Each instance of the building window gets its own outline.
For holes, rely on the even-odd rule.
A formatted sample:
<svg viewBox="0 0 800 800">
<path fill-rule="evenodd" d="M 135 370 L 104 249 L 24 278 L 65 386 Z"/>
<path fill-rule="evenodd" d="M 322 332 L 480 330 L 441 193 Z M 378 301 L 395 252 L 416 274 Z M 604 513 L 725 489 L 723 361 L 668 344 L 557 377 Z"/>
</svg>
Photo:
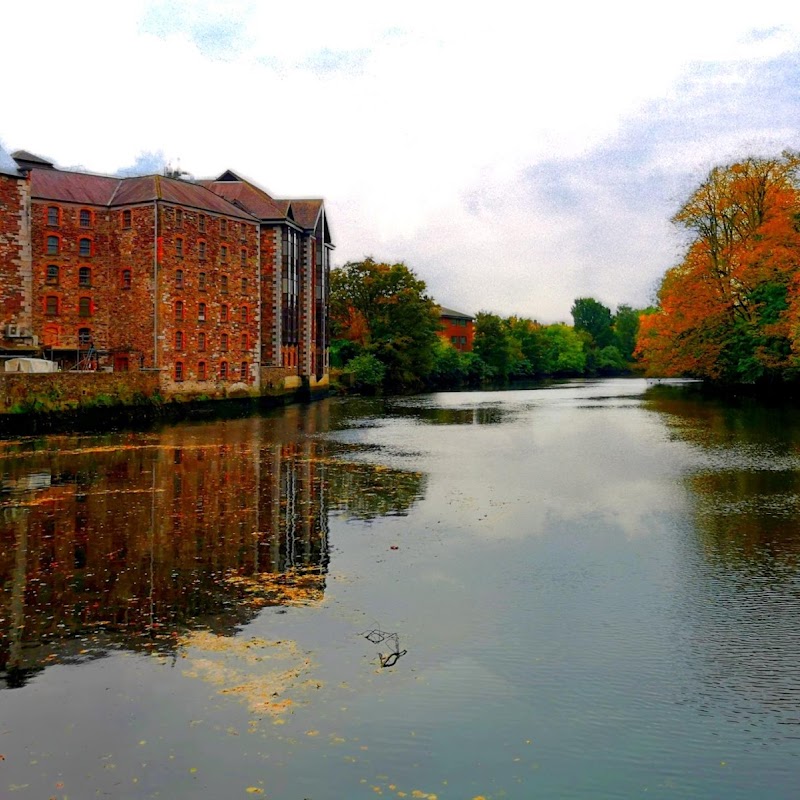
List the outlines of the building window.
<svg viewBox="0 0 800 800">
<path fill-rule="evenodd" d="M 221 218 L 220 223 L 220 234 L 221 238 L 227 238 L 227 220 Z"/>
<path fill-rule="evenodd" d="M 243 360 L 240 367 L 241 372 L 240 373 L 242 381 L 249 381 L 249 375 L 248 362 Z"/>
<path fill-rule="evenodd" d="M 206 290 L 206 272 L 198 272 L 198 288 L 201 292 Z"/>
<path fill-rule="evenodd" d="M 242 306 L 240 310 L 240 316 L 242 324 L 248 322 L 248 306 Z"/>
<path fill-rule="evenodd" d="M 79 287 L 87 287 L 91 286 L 91 269 L 88 267 L 80 267 L 79 269 L 78 282 Z"/>
<path fill-rule="evenodd" d="M 60 240 L 58 236 L 52 235 L 47 237 L 47 255 L 57 255 L 60 250 Z"/>
<path fill-rule="evenodd" d="M 220 276 L 220 289 L 221 293 L 226 294 L 228 293 L 228 287 L 229 283 L 228 279 L 228 275 L 224 274 Z"/>
<path fill-rule="evenodd" d="M 247 228 L 246 223 L 242 222 L 240 225 L 240 239 L 242 242 L 246 241 L 247 235 Z"/>
<path fill-rule="evenodd" d="M 49 206 L 47 209 L 47 222 L 48 226 L 55 227 L 59 227 L 60 215 L 60 209 L 55 206 Z"/>
<path fill-rule="evenodd" d="M 227 333 L 222 333 L 220 340 L 220 351 L 227 352 L 229 348 L 229 337 Z"/>
<path fill-rule="evenodd" d="M 177 229 L 181 229 L 183 225 L 183 213 L 182 209 L 175 209 L 175 226 Z"/>
<path fill-rule="evenodd" d="M 175 332 L 175 349 L 178 351 L 183 351 L 184 347 L 184 332 L 179 330 Z"/>
<path fill-rule="evenodd" d="M 206 242 L 202 240 L 198 242 L 198 251 L 199 259 L 202 261 L 206 260 Z"/>
<path fill-rule="evenodd" d="M 79 255 L 82 257 L 90 257 L 92 254 L 92 243 L 91 239 L 87 238 L 81 238 L 79 241 Z"/>
<path fill-rule="evenodd" d="M 184 252 L 183 249 L 183 237 L 177 237 L 175 243 L 176 257 L 183 257 Z"/>
<path fill-rule="evenodd" d="M 225 361 L 221 361 L 219 367 L 219 372 L 220 378 L 224 380 L 228 378 L 228 363 Z"/>
<path fill-rule="evenodd" d="M 79 297 L 79 317 L 90 317 L 92 314 L 92 302 L 90 297 Z"/>
<path fill-rule="evenodd" d="M 220 311 L 220 318 L 222 322 L 227 322 L 229 318 L 229 308 L 227 304 L 222 304 Z"/>
<path fill-rule="evenodd" d="M 240 260 L 241 266 L 245 267 L 247 264 L 247 250 L 246 248 L 242 248 L 240 254 Z"/>
<path fill-rule="evenodd" d="M 46 282 L 48 284 L 57 285 L 59 282 L 59 267 L 56 265 L 47 265 Z"/>
<path fill-rule="evenodd" d="M 180 382 L 184 380 L 184 371 L 183 362 L 177 361 L 175 364 L 175 381 Z"/>
<path fill-rule="evenodd" d="M 198 333 L 197 344 L 197 348 L 199 352 L 205 352 L 206 348 L 206 333 L 202 331 Z"/>
<path fill-rule="evenodd" d="M 206 362 L 200 361 L 197 368 L 198 375 L 198 379 L 203 381 L 207 379 L 207 369 Z"/>
<path fill-rule="evenodd" d="M 198 320 L 202 322 L 206 321 L 206 304 L 202 302 L 198 304 Z"/>
<path fill-rule="evenodd" d="M 241 281 L 241 289 L 242 293 L 246 294 L 248 290 L 248 278 L 242 276 Z"/>
<path fill-rule="evenodd" d="M 206 218 L 204 214 L 200 214 L 198 220 L 198 228 L 199 232 L 204 233 L 206 230 Z"/>
<path fill-rule="evenodd" d="M 85 228 L 91 228 L 91 211 L 87 209 L 81 209 L 79 213 L 79 219 L 80 227 Z"/>
<path fill-rule="evenodd" d="M 183 270 L 177 269 L 175 275 L 175 284 L 176 288 L 181 289 L 184 287 L 184 277 Z"/>
<path fill-rule="evenodd" d="M 177 300 L 174 305 L 174 316 L 175 320 L 182 321 L 184 318 L 184 306 L 183 301 Z"/>
<path fill-rule="evenodd" d="M 49 316 L 54 316 L 58 315 L 59 311 L 59 298 L 56 296 L 47 296 L 45 302 L 45 314 Z"/>
<path fill-rule="evenodd" d="M 132 281 L 132 274 L 130 269 L 122 270 L 121 277 L 121 289 L 130 289 Z"/>
<path fill-rule="evenodd" d="M 243 351 L 247 351 L 249 348 L 249 337 L 247 333 L 241 333 L 240 349 Z"/>
<path fill-rule="evenodd" d="M 91 328 L 83 327 L 78 330 L 78 341 L 80 346 L 84 347 L 90 345 L 92 340 L 91 337 Z"/>
<path fill-rule="evenodd" d="M 228 249 L 226 245 L 222 245 L 220 249 L 220 260 L 222 263 L 226 263 L 228 258 Z"/>
<path fill-rule="evenodd" d="M 122 224 L 123 228 L 128 229 L 132 228 L 132 214 L 131 210 L 123 210 L 122 215 Z"/>
</svg>

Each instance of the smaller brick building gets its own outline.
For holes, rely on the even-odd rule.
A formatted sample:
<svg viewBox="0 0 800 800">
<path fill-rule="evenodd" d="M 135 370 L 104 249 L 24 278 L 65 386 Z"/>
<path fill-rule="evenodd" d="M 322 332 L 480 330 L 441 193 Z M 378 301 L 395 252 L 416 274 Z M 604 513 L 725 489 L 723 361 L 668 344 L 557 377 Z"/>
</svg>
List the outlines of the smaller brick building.
<svg viewBox="0 0 800 800">
<path fill-rule="evenodd" d="M 441 336 L 460 352 L 472 352 L 474 333 L 474 317 L 454 310 L 440 307 L 440 317 L 442 325 Z"/>
</svg>

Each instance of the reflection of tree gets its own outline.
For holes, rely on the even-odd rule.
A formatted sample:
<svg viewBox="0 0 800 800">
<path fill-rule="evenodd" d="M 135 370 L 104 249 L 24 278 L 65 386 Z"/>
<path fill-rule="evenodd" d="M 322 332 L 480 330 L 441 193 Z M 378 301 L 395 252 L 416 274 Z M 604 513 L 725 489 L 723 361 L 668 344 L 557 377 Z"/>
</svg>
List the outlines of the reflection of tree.
<svg viewBox="0 0 800 800">
<path fill-rule="evenodd" d="M 467 425 L 498 424 L 503 421 L 503 411 L 497 406 L 483 406 L 463 408 L 457 408 L 421 405 L 392 404 L 386 411 L 393 416 L 404 417 L 410 417 L 427 424 L 442 425 Z"/>
<path fill-rule="evenodd" d="M 774 723 L 796 725 L 800 715 L 800 686 L 796 674 L 800 643 L 795 634 L 800 603 L 797 578 L 800 550 L 800 532 L 796 523 L 800 507 L 800 418 L 794 410 L 780 406 L 769 408 L 751 401 L 732 402 L 704 397 L 700 392 L 660 386 L 646 394 L 647 407 L 658 412 L 674 437 L 697 448 L 697 463 L 684 479 L 692 501 L 691 532 L 677 552 L 682 556 L 677 573 L 681 588 L 674 595 L 681 627 L 677 637 L 690 670 L 685 690 L 687 698 L 704 710 L 724 714 L 748 727 L 753 737 L 774 737 Z"/>
<path fill-rule="evenodd" d="M 313 436 L 328 429 L 327 403 L 305 408 L 290 408 L 275 416 L 171 427 L 157 434 L 52 439 L 0 448 L 3 478 L 0 500 L 0 668 L 10 686 L 24 682 L 26 674 L 56 660 L 80 660 L 101 655 L 111 646 L 171 652 L 180 632 L 197 627 L 228 635 L 266 605 L 318 602 L 324 593 L 328 561 L 328 512 L 356 505 L 356 515 L 403 513 L 419 494 L 420 478 L 358 464 L 361 473 L 355 484 L 342 486 L 341 476 L 352 469 L 330 457 L 326 441 Z"/>
</svg>

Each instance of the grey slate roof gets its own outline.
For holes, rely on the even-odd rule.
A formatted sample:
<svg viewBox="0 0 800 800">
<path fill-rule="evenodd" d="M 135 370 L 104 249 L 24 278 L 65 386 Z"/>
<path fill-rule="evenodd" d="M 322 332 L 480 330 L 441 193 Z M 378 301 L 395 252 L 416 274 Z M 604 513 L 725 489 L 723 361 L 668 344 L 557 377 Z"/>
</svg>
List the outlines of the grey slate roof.
<svg viewBox="0 0 800 800">
<path fill-rule="evenodd" d="M 459 319 L 474 320 L 474 316 L 443 307 L 440 306 L 440 317 L 455 318 Z"/>
</svg>

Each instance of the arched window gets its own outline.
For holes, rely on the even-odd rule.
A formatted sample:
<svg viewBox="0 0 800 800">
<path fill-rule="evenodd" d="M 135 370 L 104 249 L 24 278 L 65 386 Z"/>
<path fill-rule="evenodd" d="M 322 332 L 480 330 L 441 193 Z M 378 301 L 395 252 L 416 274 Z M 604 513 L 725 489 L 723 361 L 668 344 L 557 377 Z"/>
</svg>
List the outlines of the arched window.
<svg viewBox="0 0 800 800">
<path fill-rule="evenodd" d="M 55 316 L 59 314 L 59 310 L 60 304 L 58 296 L 47 296 L 45 299 L 45 314 L 48 316 Z"/>
<path fill-rule="evenodd" d="M 182 289 L 184 285 L 184 274 L 182 269 L 177 269 L 175 275 L 175 285 L 177 289 Z"/>
<path fill-rule="evenodd" d="M 199 260 L 203 261 L 206 260 L 206 243 L 203 239 L 198 242 L 198 254 Z"/>
<path fill-rule="evenodd" d="M 198 304 L 198 321 L 202 322 L 206 320 L 206 304 L 202 302 Z"/>
<path fill-rule="evenodd" d="M 184 318 L 184 306 L 183 301 L 177 300 L 174 305 L 174 316 L 175 320 L 182 321 Z"/>
<path fill-rule="evenodd" d="M 250 378 L 248 364 L 246 360 L 241 363 L 241 380 L 249 382 Z"/>
<path fill-rule="evenodd" d="M 242 247 L 240 255 L 240 260 L 241 266 L 246 266 L 247 262 L 247 249 Z"/>
<path fill-rule="evenodd" d="M 184 335 L 183 331 L 179 330 L 175 332 L 175 349 L 178 351 L 182 351 L 184 348 Z"/>
<path fill-rule="evenodd" d="M 220 318 L 222 322 L 227 322 L 229 318 L 229 308 L 227 304 L 222 304 L 220 311 Z"/>
<path fill-rule="evenodd" d="M 87 267 L 79 267 L 78 283 L 80 287 L 87 287 L 91 286 L 91 268 Z"/>
<path fill-rule="evenodd" d="M 228 351 L 229 343 L 229 337 L 227 333 L 222 333 L 220 340 L 220 347 L 221 351 L 226 352 Z"/>
<path fill-rule="evenodd" d="M 219 367 L 219 374 L 220 378 L 224 380 L 228 378 L 228 363 L 225 361 L 221 361 Z"/>
<path fill-rule="evenodd" d="M 197 336 L 197 346 L 198 352 L 205 352 L 206 348 L 206 336 L 205 332 L 200 331 Z"/>
<path fill-rule="evenodd" d="M 79 221 L 80 227 L 85 228 L 90 228 L 92 221 L 92 212 L 87 209 L 81 209 L 79 213 Z"/>
<path fill-rule="evenodd" d="M 88 317 L 92 315 L 93 305 L 90 297 L 79 297 L 79 317 Z"/>
<path fill-rule="evenodd" d="M 180 382 L 184 380 L 184 366 L 182 361 L 177 361 L 175 364 L 175 381 Z"/>
<path fill-rule="evenodd" d="M 247 351 L 249 348 L 249 336 L 246 332 L 241 334 L 241 338 L 240 345 L 242 351 Z"/>
<path fill-rule="evenodd" d="M 132 274 L 130 269 L 124 269 L 121 273 L 121 289 L 130 289 L 132 284 Z"/>
<path fill-rule="evenodd" d="M 47 247 L 47 255 L 57 255 L 60 251 L 60 238 L 55 235 L 48 236 L 46 241 Z"/>
<path fill-rule="evenodd" d="M 198 374 L 198 379 L 203 381 L 207 379 L 207 366 L 205 361 L 199 361 L 197 370 Z"/>
<path fill-rule="evenodd" d="M 92 240 L 88 238 L 84 237 L 79 240 L 79 255 L 82 257 L 90 257 L 92 254 Z"/>
<path fill-rule="evenodd" d="M 242 323 L 248 323 L 248 308 L 246 305 L 242 305 L 240 311 L 240 318 Z"/>
<path fill-rule="evenodd" d="M 48 226 L 53 227 L 58 227 L 60 223 L 60 211 L 59 207 L 55 206 L 48 206 L 47 211 L 47 222 Z"/>
<path fill-rule="evenodd" d="M 221 293 L 226 294 L 228 293 L 229 285 L 229 280 L 227 274 L 220 275 L 220 289 Z"/>
<path fill-rule="evenodd" d="M 122 215 L 122 222 L 123 228 L 128 229 L 132 228 L 132 214 L 131 210 L 123 210 Z"/>
<path fill-rule="evenodd" d="M 47 265 L 46 282 L 48 284 L 57 285 L 59 282 L 59 267 L 56 265 Z"/>
<path fill-rule="evenodd" d="M 228 249 L 226 245 L 222 245 L 220 248 L 220 260 L 222 263 L 226 263 L 228 259 Z"/>
<path fill-rule="evenodd" d="M 183 246 L 184 242 L 182 237 L 177 237 L 175 241 L 176 257 L 183 257 L 184 253 L 184 249 Z"/>
<path fill-rule="evenodd" d="M 220 234 L 221 238 L 227 238 L 227 220 L 221 218 L 220 223 Z"/>
</svg>

